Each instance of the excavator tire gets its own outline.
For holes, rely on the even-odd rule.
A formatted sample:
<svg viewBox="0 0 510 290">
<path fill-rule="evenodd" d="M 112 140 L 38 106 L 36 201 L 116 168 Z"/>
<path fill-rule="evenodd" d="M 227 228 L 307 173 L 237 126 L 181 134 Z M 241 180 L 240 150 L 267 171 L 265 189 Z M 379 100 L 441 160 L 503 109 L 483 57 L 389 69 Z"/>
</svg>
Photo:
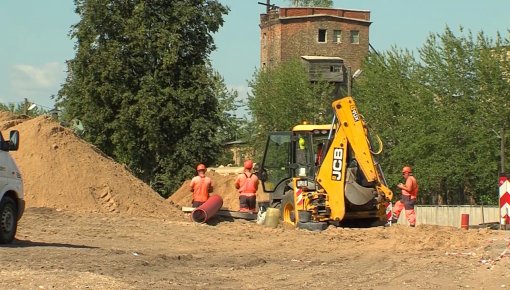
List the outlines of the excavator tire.
<svg viewBox="0 0 510 290">
<path fill-rule="evenodd" d="M 313 231 L 322 231 L 326 229 L 327 229 L 328 225 L 326 222 L 298 222 L 297 225 L 298 228 Z"/>
<path fill-rule="evenodd" d="M 290 190 L 286 192 L 281 201 L 281 208 L 280 206 L 281 215 L 283 222 L 295 225 L 296 221 L 295 217 L 294 204 L 294 195 L 292 190 Z"/>
</svg>

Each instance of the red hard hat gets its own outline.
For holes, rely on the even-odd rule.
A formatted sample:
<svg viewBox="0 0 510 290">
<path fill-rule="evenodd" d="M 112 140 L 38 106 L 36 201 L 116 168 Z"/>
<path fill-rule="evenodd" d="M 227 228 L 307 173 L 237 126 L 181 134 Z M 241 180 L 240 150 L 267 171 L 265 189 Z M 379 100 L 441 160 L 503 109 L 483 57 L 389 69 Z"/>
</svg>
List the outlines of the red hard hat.
<svg viewBox="0 0 510 290">
<path fill-rule="evenodd" d="M 202 170 L 206 171 L 206 166 L 204 164 L 200 164 L 198 165 L 196 170 L 198 171 Z"/>
<path fill-rule="evenodd" d="M 244 163 L 244 168 L 247 169 L 251 169 L 253 168 L 253 164 L 252 160 L 246 160 Z"/>
<path fill-rule="evenodd" d="M 407 166 L 405 166 L 404 168 L 403 166 L 402 173 L 412 173 L 412 171 L 411 167 Z"/>
</svg>

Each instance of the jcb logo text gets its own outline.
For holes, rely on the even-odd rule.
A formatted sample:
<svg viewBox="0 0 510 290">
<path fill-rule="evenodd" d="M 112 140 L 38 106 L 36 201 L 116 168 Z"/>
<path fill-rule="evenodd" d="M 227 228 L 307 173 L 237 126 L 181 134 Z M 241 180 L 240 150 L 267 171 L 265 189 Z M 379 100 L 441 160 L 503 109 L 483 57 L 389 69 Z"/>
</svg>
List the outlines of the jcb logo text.
<svg viewBox="0 0 510 290">
<path fill-rule="evenodd" d="M 352 106 L 351 108 L 351 112 L 353 116 L 355 122 L 359 121 L 360 119 L 359 113 L 357 111 L 356 107 Z"/>
<path fill-rule="evenodd" d="M 343 157 L 343 148 L 334 148 L 333 153 L 332 172 L 332 180 L 335 180 L 340 181 L 342 178 Z"/>
</svg>

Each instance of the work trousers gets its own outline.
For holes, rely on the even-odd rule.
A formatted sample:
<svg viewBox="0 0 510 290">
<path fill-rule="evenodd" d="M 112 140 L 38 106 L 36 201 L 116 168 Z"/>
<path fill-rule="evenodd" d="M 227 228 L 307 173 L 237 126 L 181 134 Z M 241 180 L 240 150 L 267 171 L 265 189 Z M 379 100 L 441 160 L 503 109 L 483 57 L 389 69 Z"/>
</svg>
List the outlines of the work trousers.
<svg viewBox="0 0 510 290">
<path fill-rule="evenodd" d="M 401 199 L 402 200 L 397 201 L 393 207 L 392 221 L 393 220 L 398 220 L 399 217 L 402 210 L 405 209 L 405 211 L 406 217 L 410 225 L 413 226 L 416 224 L 416 214 L 414 208 L 414 207 L 416 203 L 416 198 L 411 198 L 410 196 L 404 195 L 403 195 Z"/>
<path fill-rule="evenodd" d="M 255 212 L 256 210 L 256 195 L 248 196 L 244 195 L 240 195 L 239 199 L 240 203 L 240 211 L 243 212 Z"/>
</svg>

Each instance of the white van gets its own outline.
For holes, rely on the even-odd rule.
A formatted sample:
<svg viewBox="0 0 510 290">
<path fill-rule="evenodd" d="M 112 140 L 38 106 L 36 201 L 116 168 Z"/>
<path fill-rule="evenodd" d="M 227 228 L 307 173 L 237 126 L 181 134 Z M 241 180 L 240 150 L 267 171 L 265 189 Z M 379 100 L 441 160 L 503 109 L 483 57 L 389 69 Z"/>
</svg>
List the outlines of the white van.
<svg viewBox="0 0 510 290">
<path fill-rule="evenodd" d="M 0 133 L 0 244 L 11 243 L 16 234 L 18 220 L 22 217 L 25 207 L 22 178 L 19 169 L 10 155 L 9 151 L 13 151 L 18 150 L 19 144 L 19 132 L 16 130 L 11 131 L 9 140 L 4 140 Z"/>
</svg>

